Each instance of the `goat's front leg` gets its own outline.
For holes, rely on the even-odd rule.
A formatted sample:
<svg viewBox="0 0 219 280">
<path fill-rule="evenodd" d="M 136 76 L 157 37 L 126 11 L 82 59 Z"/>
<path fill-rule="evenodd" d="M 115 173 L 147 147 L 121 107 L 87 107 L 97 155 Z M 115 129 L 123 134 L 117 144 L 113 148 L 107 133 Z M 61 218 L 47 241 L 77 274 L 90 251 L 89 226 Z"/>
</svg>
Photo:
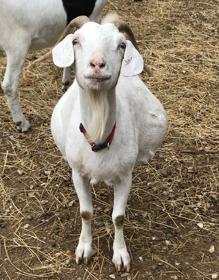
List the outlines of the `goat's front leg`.
<svg viewBox="0 0 219 280">
<path fill-rule="evenodd" d="M 19 42 L 17 42 L 16 46 L 14 49 L 8 50 L 6 51 L 7 59 L 7 65 L 5 74 L 4 79 L 2 83 L 2 87 L 3 91 L 7 98 L 9 108 L 14 122 L 15 122 L 16 126 L 19 131 L 24 132 L 28 131 L 30 127 L 30 124 L 23 114 L 20 103 L 18 91 L 19 80 L 22 69 L 26 54 L 27 54 L 28 46 L 23 47 L 22 43 L 19 47 Z"/>
<path fill-rule="evenodd" d="M 123 269 L 128 272 L 130 271 L 130 257 L 126 247 L 126 245 L 124 237 L 123 229 L 125 214 L 125 210 L 127 203 L 128 197 L 130 190 L 132 182 L 132 177 L 131 173 L 124 177 L 120 184 L 117 184 L 114 188 L 114 203 L 112 216 L 115 232 L 115 234 L 113 246 L 113 258 L 112 260 L 114 264 L 117 271 L 119 271 Z"/>
<path fill-rule="evenodd" d="M 92 203 L 91 188 L 87 179 L 83 177 L 75 170 L 73 170 L 73 181 L 80 205 L 80 213 L 82 221 L 82 227 L 78 245 L 75 252 L 76 258 L 76 263 L 79 264 L 82 260 L 86 263 L 88 262 L 90 258 L 95 252 L 93 248 L 92 247 L 92 241 L 91 222 L 93 215 L 93 208 Z"/>
<path fill-rule="evenodd" d="M 62 84 L 62 88 L 64 92 L 68 90 L 67 89 L 71 86 L 72 82 L 71 71 L 71 67 L 66 67 L 66 69 L 65 67 L 63 71 Z"/>
</svg>

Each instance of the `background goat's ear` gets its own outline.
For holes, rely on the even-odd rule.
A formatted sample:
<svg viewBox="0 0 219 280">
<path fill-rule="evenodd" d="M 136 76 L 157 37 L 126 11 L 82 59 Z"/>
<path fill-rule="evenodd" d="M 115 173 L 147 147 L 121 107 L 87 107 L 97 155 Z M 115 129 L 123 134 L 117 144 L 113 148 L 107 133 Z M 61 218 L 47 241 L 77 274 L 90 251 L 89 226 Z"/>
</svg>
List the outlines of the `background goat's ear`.
<svg viewBox="0 0 219 280">
<path fill-rule="evenodd" d="M 73 34 L 69 34 L 58 44 L 54 47 L 52 51 L 52 55 L 53 61 L 55 65 L 62 68 L 67 67 L 68 67 L 73 64 L 74 60 L 74 53 L 73 44 L 72 44 L 74 36 Z"/>
<path fill-rule="evenodd" d="M 126 43 L 126 48 L 125 52 L 124 57 L 121 68 L 121 74 L 124 76 L 134 76 L 140 74 L 143 70 L 144 66 L 144 62 L 142 57 L 135 47 L 134 46 L 131 41 L 127 40 Z"/>
</svg>

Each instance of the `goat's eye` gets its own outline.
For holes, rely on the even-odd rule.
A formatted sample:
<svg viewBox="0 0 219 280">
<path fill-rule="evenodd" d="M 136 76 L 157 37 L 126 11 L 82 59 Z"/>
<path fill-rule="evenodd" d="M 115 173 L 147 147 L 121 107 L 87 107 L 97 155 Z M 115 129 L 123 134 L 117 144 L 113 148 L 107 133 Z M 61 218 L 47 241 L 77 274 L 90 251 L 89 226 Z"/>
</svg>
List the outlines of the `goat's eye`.
<svg viewBox="0 0 219 280">
<path fill-rule="evenodd" d="M 119 48 L 125 50 L 126 48 L 126 44 L 123 42 L 119 44 Z"/>
</svg>

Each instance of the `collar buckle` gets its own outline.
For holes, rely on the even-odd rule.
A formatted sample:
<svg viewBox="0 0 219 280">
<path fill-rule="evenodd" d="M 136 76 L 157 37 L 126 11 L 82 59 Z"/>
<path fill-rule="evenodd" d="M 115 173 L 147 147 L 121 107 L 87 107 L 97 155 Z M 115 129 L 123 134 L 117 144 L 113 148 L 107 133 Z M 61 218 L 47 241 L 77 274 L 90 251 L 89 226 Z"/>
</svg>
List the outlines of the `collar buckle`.
<svg viewBox="0 0 219 280">
<path fill-rule="evenodd" d="M 80 123 L 79 128 L 80 132 L 83 134 L 87 141 L 90 145 L 93 152 L 97 152 L 106 148 L 109 150 L 109 148 L 113 140 L 116 127 L 116 122 L 114 125 L 109 136 L 107 138 L 103 143 L 97 144 L 95 142 L 91 142 L 88 134 L 82 123 Z"/>
</svg>

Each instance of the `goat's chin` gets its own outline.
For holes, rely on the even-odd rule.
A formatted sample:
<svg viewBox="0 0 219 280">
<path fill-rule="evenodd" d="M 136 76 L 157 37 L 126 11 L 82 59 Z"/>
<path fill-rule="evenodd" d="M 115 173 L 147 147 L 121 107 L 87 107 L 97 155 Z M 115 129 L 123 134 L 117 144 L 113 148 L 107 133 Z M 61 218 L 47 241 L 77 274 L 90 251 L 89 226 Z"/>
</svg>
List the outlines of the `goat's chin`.
<svg viewBox="0 0 219 280">
<path fill-rule="evenodd" d="M 111 80 L 95 81 L 97 80 L 87 79 L 77 79 L 77 81 L 80 87 L 87 91 L 108 91 L 115 87 L 116 81 L 114 84 Z"/>
<path fill-rule="evenodd" d="M 88 83 L 87 86 L 87 90 L 92 91 L 98 91 L 96 92 L 103 91 L 107 91 L 111 88 L 110 87 L 103 83 Z"/>
</svg>

